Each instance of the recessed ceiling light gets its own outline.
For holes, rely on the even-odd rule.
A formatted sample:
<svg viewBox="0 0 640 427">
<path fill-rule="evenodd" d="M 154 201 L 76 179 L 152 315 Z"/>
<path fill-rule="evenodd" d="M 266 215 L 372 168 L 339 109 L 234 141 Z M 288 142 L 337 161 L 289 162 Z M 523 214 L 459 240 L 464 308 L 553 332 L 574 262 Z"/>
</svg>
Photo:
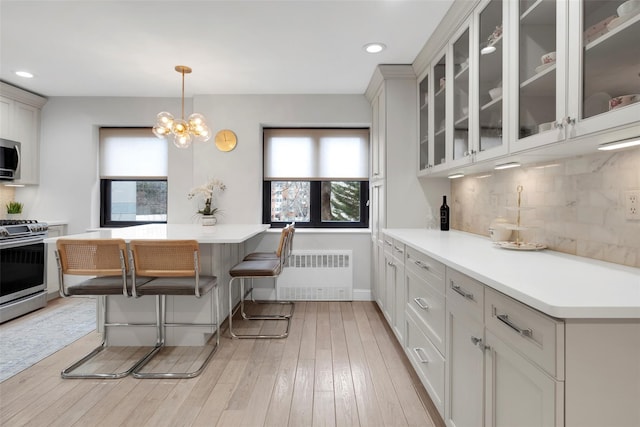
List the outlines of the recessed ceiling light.
<svg viewBox="0 0 640 427">
<path fill-rule="evenodd" d="M 466 176 L 462 173 L 455 173 L 448 175 L 449 180 L 450 179 L 454 179 L 459 178 Z"/>
<path fill-rule="evenodd" d="M 35 76 L 31 73 L 26 71 L 16 71 L 15 74 L 21 77 L 26 78 L 32 78 Z"/>
<path fill-rule="evenodd" d="M 386 49 L 386 45 L 382 43 L 369 43 L 364 46 L 365 51 L 369 53 L 378 53 Z"/>
</svg>

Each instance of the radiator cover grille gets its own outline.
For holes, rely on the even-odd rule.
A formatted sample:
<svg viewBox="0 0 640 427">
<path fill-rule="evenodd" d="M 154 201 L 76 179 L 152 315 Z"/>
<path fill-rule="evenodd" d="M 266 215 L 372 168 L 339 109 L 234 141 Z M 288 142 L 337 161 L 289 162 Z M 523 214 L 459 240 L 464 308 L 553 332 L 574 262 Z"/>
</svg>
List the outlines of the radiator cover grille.
<svg viewBox="0 0 640 427">
<path fill-rule="evenodd" d="M 313 251 L 294 251 L 287 265 L 281 274 L 277 282 L 277 291 L 278 299 L 285 300 L 337 300 L 350 301 L 353 297 L 353 275 L 352 250 L 315 250 Z"/>
</svg>

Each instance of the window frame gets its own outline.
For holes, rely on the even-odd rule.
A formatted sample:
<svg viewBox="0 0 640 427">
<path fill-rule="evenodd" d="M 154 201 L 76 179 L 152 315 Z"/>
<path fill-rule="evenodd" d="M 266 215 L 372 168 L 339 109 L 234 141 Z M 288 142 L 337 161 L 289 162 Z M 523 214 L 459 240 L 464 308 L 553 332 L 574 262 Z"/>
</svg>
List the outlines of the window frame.
<svg viewBox="0 0 640 427">
<path fill-rule="evenodd" d="M 160 181 L 168 184 L 167 178 L 151 178 L 136 177 L 132 178 L 100 178 L 100 227 L 109 227 L 118 228 L 138 225 L 151 224 L 166 224 L 168 221 L 116 221 L 109 219 L 111 216 L 111 183 L 116 182 L 128 181 L 143 182 L 152 181 L 156 182 Z M 168 200 L 167 202 L 167 216 L 168 214 Z"/>
<path fill-rule="evenodd" d="M 347 180 L 350 181 L 356 181 L 360 183 L 360 210 L 361 214 L 359 222 L 326 221 L 322 221 L 321 216 L 321 188 L 322 182 L 343 181 L 338 179 L 329 181 L 320 181 L 298 180 L 289 179 L 288 181 L 310 182 L 310 221 L 306 222 L 295 220 L 296 227 L 303 228 L 369 228 L 369 180 Z M 271 221 L 271 183 L 274 181 L 268 180 L 263 180 L 263 224 L 268 224 L 273 228 L 282 228 L 292 221 Z"/>
</svg>

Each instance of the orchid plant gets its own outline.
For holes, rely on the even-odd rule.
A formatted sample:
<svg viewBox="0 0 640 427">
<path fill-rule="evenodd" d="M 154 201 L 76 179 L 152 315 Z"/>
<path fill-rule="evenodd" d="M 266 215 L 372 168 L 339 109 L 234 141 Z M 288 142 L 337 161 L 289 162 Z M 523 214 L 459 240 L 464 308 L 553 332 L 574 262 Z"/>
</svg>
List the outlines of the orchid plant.
<svg viewBox="0 0 640 427">
<path fill-rule="evenodd" d="M 226 185 L 221 181 L 217 179 L 209 179 L 208 182 L 203 185 L 191 189 L 187 196 L 189 200 L 190 200 L 197 196 L 202 196 L 204 200 L 204 208 L 198 211 L 199 214 L 206 215 L 214 215 L 219 212 L 219 208 L 213 207 L 213 203 L 215 195 L 226 190 Z"/>
</svg>

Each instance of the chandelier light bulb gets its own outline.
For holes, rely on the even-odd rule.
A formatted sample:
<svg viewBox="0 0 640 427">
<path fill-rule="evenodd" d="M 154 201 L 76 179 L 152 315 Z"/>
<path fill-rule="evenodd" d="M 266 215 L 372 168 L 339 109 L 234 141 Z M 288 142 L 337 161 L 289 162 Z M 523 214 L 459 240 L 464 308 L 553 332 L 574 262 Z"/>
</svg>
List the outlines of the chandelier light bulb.
<svg viewBox="0 0 640 427">
<path fill-rule="evenodd" d="M 160 138 L 165 138 L 170 134 L 174 134 L 174 144 L 180 148 L 186 148 L 190 146 L 193 139 L 205 142 L 211 138 L 211 132 L 205 121 L 204 115 L 197 113 L 192 113 L 185 122 L 184 115 L 184 75 L 193 72 L 189 66 L 178 65 L 174 69 L 182 75 L 182 95 L 181 99 L 182 103 L 181 118 L 176 120 L 173 115 L 168 112 L 160 112 L 157 116 L 156 124 L 152 130 L 155 135 Z"/>
</svg>

